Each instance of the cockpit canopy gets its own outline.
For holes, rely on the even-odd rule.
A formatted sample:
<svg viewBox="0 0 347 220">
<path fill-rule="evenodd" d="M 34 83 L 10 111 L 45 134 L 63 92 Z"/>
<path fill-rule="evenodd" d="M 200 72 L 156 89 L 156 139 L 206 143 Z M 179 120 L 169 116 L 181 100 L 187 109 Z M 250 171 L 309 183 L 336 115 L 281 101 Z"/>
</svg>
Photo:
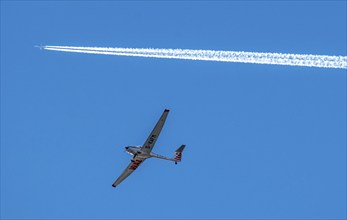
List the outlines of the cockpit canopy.
<svg viewBox="0 0 347 220">
<path fill-rule="evenodd" d="M 140 146 L 126 146 L 125 149 L 136 148 L 136 149 L 140 149 L 142 147 Z"/>
</svg>

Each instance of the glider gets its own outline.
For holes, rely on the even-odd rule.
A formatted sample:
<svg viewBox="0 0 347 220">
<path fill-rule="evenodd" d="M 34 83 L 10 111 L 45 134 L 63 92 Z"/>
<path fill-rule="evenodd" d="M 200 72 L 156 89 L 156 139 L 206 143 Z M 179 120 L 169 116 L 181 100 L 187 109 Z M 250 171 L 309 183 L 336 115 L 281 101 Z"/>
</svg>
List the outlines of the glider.
<svg viewBox="0 0 347 220">
<path fill-rule="evenodd" d="M 156 125 L 145 142 L 142 146 L 126 146 L 124 150 L 133 156 L 130 163 L 127 167 L 123 172 L 111 186 L 115 187 L 118 185 L 125 179 L 135 170 L 148 158 L 152 157 L 167 160 L 172 161 L 176 164 L 181 161 L 182 155 L 185 145 L 182 145 L 176 150 L 173 158 L 170 158 L 156 154 L 151 152 L 157 140 L 166 120 L 169 110 L 165 109 Z"/>
</svg>

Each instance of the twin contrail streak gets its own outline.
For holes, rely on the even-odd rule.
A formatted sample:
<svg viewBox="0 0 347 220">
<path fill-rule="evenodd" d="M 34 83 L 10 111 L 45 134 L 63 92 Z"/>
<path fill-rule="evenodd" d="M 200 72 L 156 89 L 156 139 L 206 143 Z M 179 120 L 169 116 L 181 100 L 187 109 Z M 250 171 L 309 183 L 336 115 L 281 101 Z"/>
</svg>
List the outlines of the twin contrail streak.
<svg viewBox="0 0 347 220">
<path fill-rule="evenodd" d="M 97 54 L 109 55 L 142 57 L 165 58 L 174 59 L 197 60 L 208 61 L 231 62 L 243 63 L 264 64 L 284 65 L 295 66 L 317 67 L 324 68 L 334 68 L 347 69 L 347 56 L 334 56 L 322 55 L 300 54 L 269 53 L 250 52 L 238 51 L 226 51 L 204 50 L 176 49 L 164 49 L 142 48 L 117 48 L 95 47 L 85 47 L 63 46 L 44 46 L 41 48 L 47 50 L 82 53 Z"/>
</svg>

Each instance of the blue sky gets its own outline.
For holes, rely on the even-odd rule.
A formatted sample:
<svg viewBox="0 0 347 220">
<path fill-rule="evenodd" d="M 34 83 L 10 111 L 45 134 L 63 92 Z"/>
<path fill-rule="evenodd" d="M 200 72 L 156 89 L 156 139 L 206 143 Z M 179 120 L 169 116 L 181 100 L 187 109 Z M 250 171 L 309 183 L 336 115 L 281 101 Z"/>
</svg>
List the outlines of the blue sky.
<svg viewBox="0 0 347 220">
<path fill-rule="evenodd" d="M 78 54 L 38 50 L 34 45 L 60 45 L 83 46 L 175 48 L 318 54 L 323 55 L 346 55 L 346 1 L 231 1 L 111 2 L 76 1 L 48 2 L 1 1 L 1 218 L 109 218 L 116 219 L 153 218 L 306 219 L 346 219 L 346 70 L 214 62 Z M 165 107 L 172 110 L 153 151 L 169 157 L 180 144 L 187 144 L 182 163 L 178 165 L 165 161 L 152 159 L 146 161 L 116 189 L 110 186 L 128 164 L 131 156 L 124 152 L 125 145 L 142 145 Z"/>
</svg>

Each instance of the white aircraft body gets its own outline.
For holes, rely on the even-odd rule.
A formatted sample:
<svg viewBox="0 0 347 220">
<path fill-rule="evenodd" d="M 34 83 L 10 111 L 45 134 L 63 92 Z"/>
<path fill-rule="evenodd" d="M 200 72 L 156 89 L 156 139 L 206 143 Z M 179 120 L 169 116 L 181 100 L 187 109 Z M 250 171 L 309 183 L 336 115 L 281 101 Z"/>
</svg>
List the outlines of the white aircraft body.
<svg viewBox="0 0 347 220">
<path fill-rule="evenodd" d="M 148 158 L 152 157 L 167 160 L 172 161 L 176 164 L 181 161 L 182 156 L 182 152 L 186 145 L 181 145 L 175 152 L 174 158 L 170 158 L 156 154 L 151 152 L 166 120 L 169 110 L 165 109 L 159 120 L 155 126 L 151 133 L 143 145 L 144 146 L 128 146 L 124 148 L 129 154 L 134 155 L 130 163 L 124 171 L 112 185 L 114 188 L 118 185 L 125 179 L 135 170 L 136 170 L 139 165 Z"/>
</svg>

